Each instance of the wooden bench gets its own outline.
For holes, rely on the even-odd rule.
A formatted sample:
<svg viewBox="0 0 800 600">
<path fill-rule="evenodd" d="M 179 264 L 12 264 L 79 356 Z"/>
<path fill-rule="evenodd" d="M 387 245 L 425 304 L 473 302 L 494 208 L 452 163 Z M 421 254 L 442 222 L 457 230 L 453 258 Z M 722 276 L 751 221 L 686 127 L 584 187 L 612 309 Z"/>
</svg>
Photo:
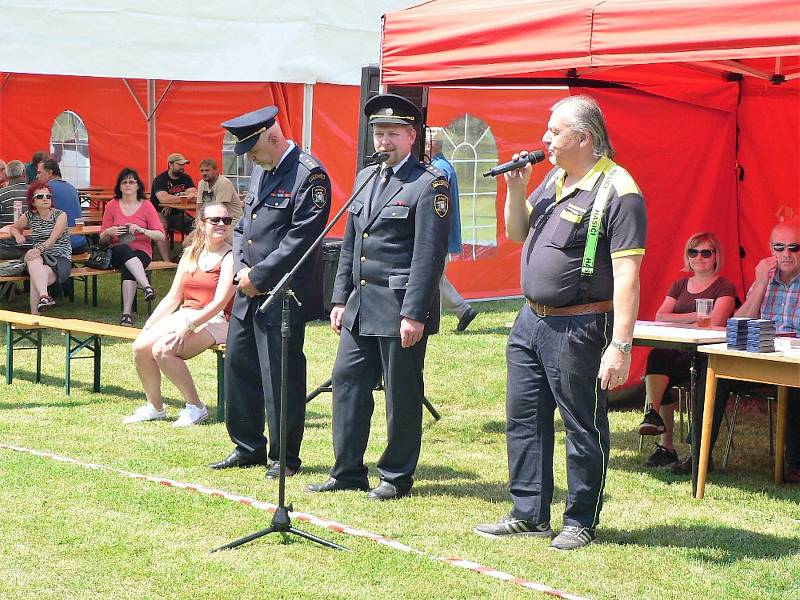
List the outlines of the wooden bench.
<svg viewBox="0 0 800 600">
<path fill-rule="evenodd" d="M 22 350 L 36 350 L 36 383 L 40 382 L 41 370 L 42 331 L 46 329 L 59 330 L 65 337 L 65 392 L 69 397 L 71 390 L 71 362 L 78 359 L 93 358 L 93 392 L 100 392 L 100 386 L 102 347 L 101 341 L 103 337 L 109 337 L 133 341 L 141 333 L 141 329 L 78 319 L 65 319 L 5 310 L 0 310 L 0 322 L 6 322 L 6 385 L 13 383 L 13 370 L 14 352 Z M 224 421 L 224 364 L 225 344 L 219 344 L 209 348 L 216 353 L 217 371 L 217 421 Z M 88 353 L 78 354 L 87 349 Z M 21 345 L 27 343 L 33 345 Z"/>
<path fill-rule="evenodd" d="M 70 274 L 70 278 L 78 280 L 84 284 L 84 302 L 88 304 L 89 277 L 91 278 L 92 306 L 97 307 L 98 301 L 97 276 L 120 273 L 120 269 L 98 269 L 85 266 L 73 266 Z M 177 269 L 178 264 L 168 261 L 152 261 L 145 271 L 149 272 L 161 270 Z M 9 282 L 21 282 L 28 281 L 30 277 L 26 274 L 13 276 L 0 276 L 0 283 Z M 90 255 L 87 253 L 72 256 L 73 264 L 78 263 L 86 262 Z M 148 300 L 148 313 L 151 312 L 151 302 Z"/>
</svg>

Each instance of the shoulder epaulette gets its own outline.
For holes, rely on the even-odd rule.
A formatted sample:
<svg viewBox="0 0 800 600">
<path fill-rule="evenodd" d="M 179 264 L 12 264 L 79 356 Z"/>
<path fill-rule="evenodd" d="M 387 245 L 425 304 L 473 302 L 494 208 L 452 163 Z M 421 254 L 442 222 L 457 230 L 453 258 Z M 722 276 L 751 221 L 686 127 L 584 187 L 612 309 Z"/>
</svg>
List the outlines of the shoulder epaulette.
<svg viewBox="0 0 800 600">
<path fill-rule="evenodd" d="M 300 161 L 307 169 L 312 170 L 317 168 L 321 168 L 321 164 L 312 156 L 304 152 L 301 152 L 299 158 Z"/>
<path fill-rule="evenodd" d="M 424 166 L 426 170 L 437 178 L 448 177 L 445 173 L 436 167 L 430 164 Z"/>
</svg>

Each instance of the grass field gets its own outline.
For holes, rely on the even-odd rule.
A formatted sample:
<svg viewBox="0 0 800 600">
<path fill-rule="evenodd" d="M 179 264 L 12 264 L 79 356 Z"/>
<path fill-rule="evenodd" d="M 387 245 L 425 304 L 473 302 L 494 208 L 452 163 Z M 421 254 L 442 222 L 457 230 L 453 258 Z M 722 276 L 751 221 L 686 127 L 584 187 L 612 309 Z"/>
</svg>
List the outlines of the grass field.
<svg viewBox="0 0 800 600">
<path fill-rule="evenodd" d="M 517 302 L 479 304 L 481 313 L 465 334 L 455 335 L 455 317 L 444 318 L 443 334 L 431 339 L 426 366 L 426 392 L 444 417 L 436 423 L 426 413 L 422 455 L 413 497 L 390 503 L 368 502 L 360 492 L 308 495 L 304 486 L 324 479 L 331 463 L 330 396 L 324 393 L 309 405 L 301 473 L 287 482 L 287 496 L 297 510 L 387 536 L 436 557 L 460 557 L 532 581 L 590 598 L 800 598 L 800 488 L 773 486 L 764 407 L 749 404 L 739 416 L 734 453 L 727 471 L 711 474 L 704 501 L 691 499 L 689 477 L 639 467 L 645 456 L 637 453 L 639 409 L 617 410 L 611 413 L 612 453 L 598 542 L 575 553 L 552 553 L 543 539 L 486 540 L 471 533 L 475 523 L 499 518 L 508 511 L 504 413 L 506 323 L 513 320 Z M 268 525 L 270 514 L 229 501 L 0 448 L 0 598 L 494 598 L 541 597 L 538 592 L 364 540 L 295 522 L 301 528 L 349 547 L 350 552 L 335 552 L 296 538 L 286 545 L 273 535 L 233 551 L 209 554 L 209 549 Z M 199 484 L 276 503 L 277 483 L 265 481 L 263 469 L 212 471 L 206 465 L 225 456 L 232 449 L 223 424 L 216 423 L 178 430 L 163 422 L 123 426 L 120 420 L 143 401 L 132 365 L 129 343 L 104 343 L 103 393 L 91 394 L 90 360 L 75 363 L 72 397 L 63 395 L 63 339 L 48 333 L 43 383 L 33 384 L 33 353 L 17 355 L 14 385 L 0 387 L 0 442 L 51 452 L 108 467 Z M 310 386 L 328 379 L 337 341 L 324 323 L 314 323 L 306 331 Z M 111 276 L 101 290 L 101 310 L 62 301 L 53 316 L 75 316 L 113 321 L 118 317 L 118 280 Z M 216 388 L 214 356 L 209 352 L 191 362 L 201 394 L 213 406 Z M 559 530 L 565 494 L 564 437 L 559 426 L 556 441 L 554 527 Z M 373 468 L 385 441 L 383 397 L 379 393 L 367 460 Z M 173 387 L 164 385 L 172 419 L 182 406 Z M 158 273 L 155 289 L 166 290 L 169 274 Z M 27 300 L 18 297 L 10 308 L 26 311 Z"/>
</svg>

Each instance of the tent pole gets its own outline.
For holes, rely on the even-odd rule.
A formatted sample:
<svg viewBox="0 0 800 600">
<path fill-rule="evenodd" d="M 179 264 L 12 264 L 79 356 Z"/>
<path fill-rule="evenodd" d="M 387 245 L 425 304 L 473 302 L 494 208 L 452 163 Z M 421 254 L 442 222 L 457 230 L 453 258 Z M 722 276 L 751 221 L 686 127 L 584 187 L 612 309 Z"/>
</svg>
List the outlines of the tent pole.
<svg viewBox="0 0 800 600">
<path fill-rule="evenodd" d="M 313 84 L 306 83 L 304 86 L 303 122 L 302 141 L 302 146 L 304 151 L 311 154 L 312 136 L 313 100 Z"/>
<path fill-rule="evenodd" d="M 148 149 L 147 153 L 148 159 L 148 182 L 152 182 L 156 175 L 156 82 L 152 79 L 147 79 L 147 131 Z"/>
</svg>

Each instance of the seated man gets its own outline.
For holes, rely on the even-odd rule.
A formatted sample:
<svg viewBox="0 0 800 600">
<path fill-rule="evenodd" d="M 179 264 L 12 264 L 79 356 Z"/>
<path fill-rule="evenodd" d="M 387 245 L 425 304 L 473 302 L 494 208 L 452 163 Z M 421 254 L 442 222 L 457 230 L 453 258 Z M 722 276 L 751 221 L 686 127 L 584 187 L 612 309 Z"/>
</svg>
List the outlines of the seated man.
<svg viewBox="0 0 800 600">
<path fill-rule="evenodd" d="M 76 218 L 82 218 L 82 211 L 77 190 L 72 184 L 62 179 L 60 167 L 57 161 L 51 158 L 47 158 L 38 163 L 37 170 L 37 178 L 41 181 L 47 183 L 52 191 L 54 208 L 58 209 L 66 213 L 68 227 L 74 227 Z M 70 235 L 72 254 L 80 254 L 88 251 L 88 243 L 85 235 Z"/>
<path fill-rule="evenodd" d="M 199 164 L 200 173 L 202 178 L 197 187 L 197 203 L 198 213 L 208 205 L 221 204 L 225 206 L 228 214 L 233 220 L 230 230 L 229 243 L 232 239 L 232 232 L 243 212 L 243 203 L 232 182 L 225 175 L 220 175 L 216 161 L 210 158 L 205 158 Z"/>
<path fill-rule="evenodd" d="M 166 201 L 179 201 L 184 199 L 196 197 L 196 190 L 193 180 L 185 171 L 185 165 L 190 163 L 182 154 L 174 153 L 168 156 L 168 169 L 155 177 L 152 183 L 150 199 L 160 216 L 162 225 L 167 233 L 171 230 L 177 230 L 186 234 L 192 230 L 193 220 L 183 211 L 160 205 Z M 166 238 L 156 243 L 163 260 L 170 260 L 169 244 Z"/>
<path fill-rule="evenodd" d="M 0 190 L 0 227 L 14 223 L 19 215 L 15 214 L 15 203 L 20 213 L 26 205 L 26 199 L 27 181 L 24 164 L 17 160 L 12 160 L 7 164 L 8 184 Z M 0 239 L 0 260 L 21 258 L 32 247 L 30 244 L 18 245 L 12 236 L 6 239 Z"/>
<path fill-rule="evenodd" d="M 800 336 L 800 222 L 785 222 L 774 226 L 770 236 L 770 256 L 761 260 L 755 268 L 755 280 L 747 294 L 745 302 L 735 313 L 735 317 L 744 317 L 768 319 L 775 321 L 777 333 L 792 333 L 796 336 Z M 785 455 L 785 481 L 789 483 L 800 484 L 800 388 L 789 388 L 788 415 Z"/>
</svg>

